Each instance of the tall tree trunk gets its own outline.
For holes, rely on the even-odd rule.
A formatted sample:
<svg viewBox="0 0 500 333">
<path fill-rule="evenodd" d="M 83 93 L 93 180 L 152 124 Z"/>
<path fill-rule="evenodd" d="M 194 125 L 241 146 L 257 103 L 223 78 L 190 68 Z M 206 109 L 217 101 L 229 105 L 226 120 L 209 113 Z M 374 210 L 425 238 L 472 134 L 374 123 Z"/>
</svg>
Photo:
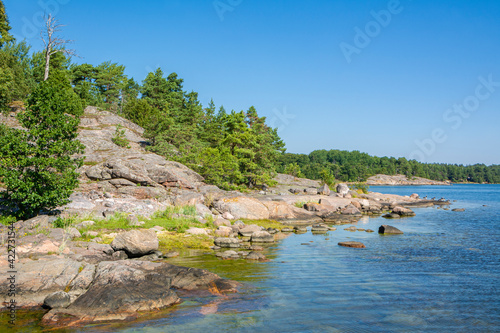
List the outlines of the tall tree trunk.
<svg viewBox="0 0 500 333">
<path fill-rule="evenodd" d="M 45 60 L 45 64 L 44 81 L 46 81 L 48 79 L 49 73 L 50 54 L 50 50 L 47 50 Z"/>
</svg>

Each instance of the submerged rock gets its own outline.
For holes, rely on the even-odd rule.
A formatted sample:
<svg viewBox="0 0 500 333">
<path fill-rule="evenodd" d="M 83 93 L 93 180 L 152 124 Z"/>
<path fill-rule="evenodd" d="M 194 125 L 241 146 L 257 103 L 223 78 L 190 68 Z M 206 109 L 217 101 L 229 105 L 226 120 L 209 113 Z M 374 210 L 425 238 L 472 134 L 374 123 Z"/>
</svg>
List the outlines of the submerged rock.
<svg viewBox="0 0 500 333">
<path fill-rule="evenodd" d="M 366 248 L 366 247 L 363 243 L 354 241 L 347 241 L 343 242 L 339 242 L 338 245 L 341 246 L 345 247 L 360 248 Z"/>
<path fill-rule="evenodd" d="M 465 208 L 454 208 L 456 209 L 452 209 L 452 211 L 457 212 L 464 212 L 465 210 Z"/>
</svg>

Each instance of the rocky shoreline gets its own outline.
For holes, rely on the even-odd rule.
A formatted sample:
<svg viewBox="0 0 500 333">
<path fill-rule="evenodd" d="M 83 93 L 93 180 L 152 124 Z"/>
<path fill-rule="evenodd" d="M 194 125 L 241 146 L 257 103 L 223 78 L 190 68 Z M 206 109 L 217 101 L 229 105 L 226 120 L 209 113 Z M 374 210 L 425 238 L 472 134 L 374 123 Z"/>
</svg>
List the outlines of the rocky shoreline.
<svg viewBox="0 0 500 333">
<path fill-rule="evenodd" d="M 451 181 L 437 181 L 419 177 L 415 177 L 409 178 L 404 175 L 390 175 L 378 174 L 367 178 L 366 184 L 370 186 L 408 186 L 437 185 L 452 185 Z"/>
<path fill-rule="evenodd" d="M 205 242 L 214 255 L 222 259 L 268 260 L 262 252 L 265 247 L 292 233 L 302 233 L 308 230 L 319 233 L 337 229 L 336 225 L 356 222 L 364 216 L 405 217 L 414 215 L 411 207 L 420 207 L 449 205 L 449 201 L 421 199 L 417 194 L 402 196 L 371 192 L 365 193 L 350 190 L 346 184 L 338 184 L 334 191 L 316 181 L 284 175 L 276 176 L 277 185 L 245 193 L 234 191 L 229 192 L 204 183 L 200 175 L 183 165 L 146 151 L 142 128 L 112 113 L 90 107 L 85 110 L 80 127 L 79 139 L 86 147 L 85 164 L 80 170 L 80 187 L 69 198 L 73 201 L 59 210 L 56 215 L 41 215 L 25 221 L 17 221 L 9 227 L 0 225 L 1 237 L 0 266 L 5 273 L 14 262 L 16 271 L 15 288 L 15 308 L 47 309 L 41 323 L 50 326 L 76 326 L 94 322 L 136 319 L 141 313 L 161 310 L 173 306 L 181 301 L 177 291 L 196 292 L 218 295 L 237 292 L 239 282 L 227 280 L 205 270 L 172 265 L 167 262 L 168 258 L 178 255 L 175 246 L 184 246 L 182 242 Z M 123 126 L 130 148 L 119 147 L 111 142 L 117 125 Z M 0 287 L 3 298 L 3 311 L 9 311 L 11 285 L 3 283 Z M 9 232 L 15 233 L 15 260 L 9 263 L 7 252 Z M 122 219 L 117 227 L 111 228 L 108 224 L 118 216 Z M 178 241 L 170 251 L 166 244 L 173 239 Z M 61 219 L 77 222 L 59 226 Z M 341 246 L 362 247 L 358 244 L 345 243 Z M 156 218 L 159 211 L 164 217 Z"/>
</svg>

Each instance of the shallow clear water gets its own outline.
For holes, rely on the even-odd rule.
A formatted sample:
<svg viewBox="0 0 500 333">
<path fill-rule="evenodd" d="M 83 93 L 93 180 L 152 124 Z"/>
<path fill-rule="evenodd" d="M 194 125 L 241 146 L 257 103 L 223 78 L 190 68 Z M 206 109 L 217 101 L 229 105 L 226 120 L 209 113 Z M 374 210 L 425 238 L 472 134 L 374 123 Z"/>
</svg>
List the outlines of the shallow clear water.
<svg viewBox="0 0 500 333">
<path fill-rule="evenodd" d="M 166 317 L 132 324 L 111 330 L 122 332 L 393 332 L 500 332 L 500 258 L 498 248 L 500 237 L 500 185 L 456 185 L 450 186 L 393 187 L 370 187 L 371 191 L 408 195 L 415 192 L 425 196 L 457 200 L 450 208 L 466 208 L 466 212 L 455 212 L 432 208 L 418 208 L 416 217 L 394 220 L 380 218 L 364 218 L 356 224 L 360 228 L 369 228 L 376 231 L 381 224 L 391 224 L 403 231 L 404 235 L 384 236 L 374 233 L 344 231 L 346 225 L 322 235 L 305 234 L 297 235 L 293 234 L 269 248 L 266 254 L 272 261 L 260 263 L 216 259 L 213 255 L 194 254 L 168 261 L 189 266 L 206 268 L 224 277 L 245 283 L 240 293 L 223 297 L 188 298 Z M 340 248 L 337 243 L 345 240 L 362 241 L 367 249 Z M 83 331 L 107 329 L 86 327 Z"/>
</svg>

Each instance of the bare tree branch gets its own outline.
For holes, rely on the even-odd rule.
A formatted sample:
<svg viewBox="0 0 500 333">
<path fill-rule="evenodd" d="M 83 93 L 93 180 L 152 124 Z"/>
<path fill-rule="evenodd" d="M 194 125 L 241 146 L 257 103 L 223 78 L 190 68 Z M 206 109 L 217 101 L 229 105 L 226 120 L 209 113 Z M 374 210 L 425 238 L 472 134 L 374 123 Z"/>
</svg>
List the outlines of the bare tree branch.
<svg viewBox="0 0 500 333">
<path fill-rule="evenodd" d="M 73 56 L 78 56 L 75 50 L 71 49 L 65 49 L 66 45 L 73 42 L 73 40 L 66 40 L 56 36 L 56 33 L 60 31 L 65 25 L 59 24 L 57 19 L 56 19 L 50 14 L 44 17 L 45 23 L 45 29 L 40 32 L 40 36 L 44 44 L 45 50 L 45 66 L 44 81 L 48 79 L 49 71 L 50 57 L 56 53 L 60 52 L 66 55 Z"/>
</svg>

